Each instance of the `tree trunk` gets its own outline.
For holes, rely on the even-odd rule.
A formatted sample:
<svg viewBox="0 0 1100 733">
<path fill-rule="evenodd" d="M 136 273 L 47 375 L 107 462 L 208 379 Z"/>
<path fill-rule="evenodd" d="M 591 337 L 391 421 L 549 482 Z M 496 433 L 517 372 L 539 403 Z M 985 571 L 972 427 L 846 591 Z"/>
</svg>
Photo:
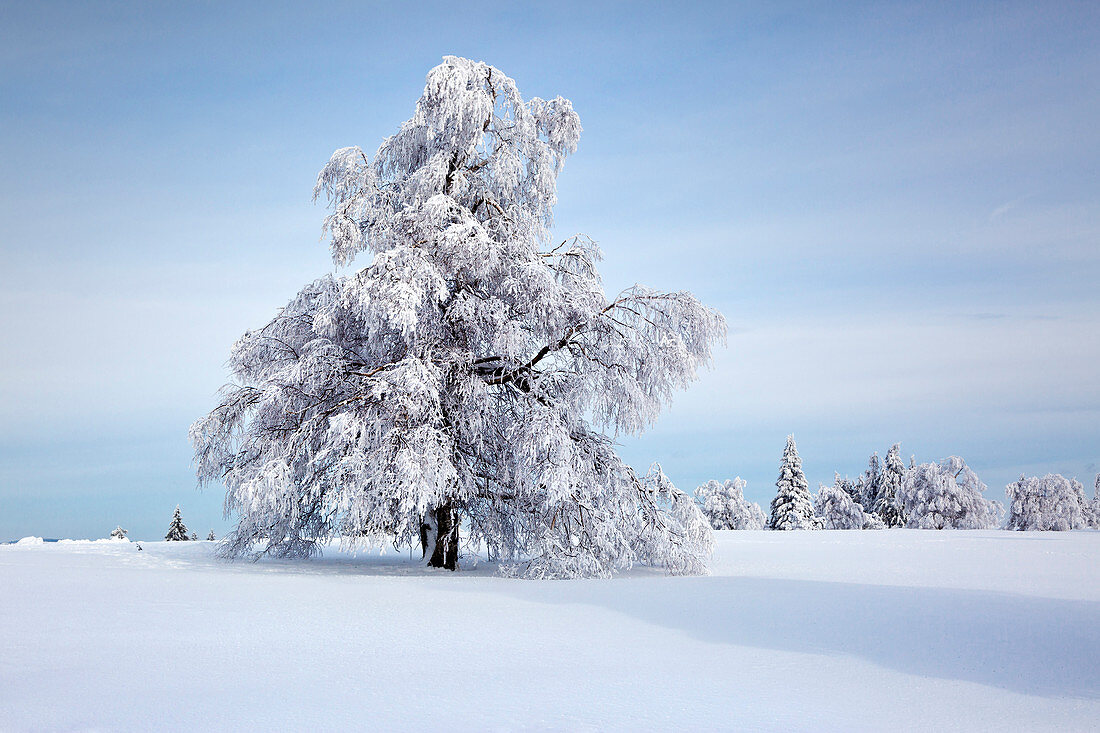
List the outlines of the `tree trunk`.
<svg viewBox="0 0 1100 733">
<path fill-rule="evenodd" d="M 427 563 L 428 567 L 439 567 L 453 571 L 457 569 L 459 530 L 460 523 L 456 511 L 451 503 L 428 512 L 421 526 L 421 538 L 424 558 L 430 556 Z"/>
</svg>

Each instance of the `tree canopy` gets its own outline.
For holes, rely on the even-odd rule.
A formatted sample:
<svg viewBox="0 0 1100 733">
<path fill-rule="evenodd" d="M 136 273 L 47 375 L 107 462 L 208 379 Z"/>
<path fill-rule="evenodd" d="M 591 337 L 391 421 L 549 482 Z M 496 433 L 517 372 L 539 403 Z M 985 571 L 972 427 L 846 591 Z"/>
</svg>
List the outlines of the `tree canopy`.
<svg viewBox="0 0 1100 733">
<path fill-rule="evenodd" d="M 522 99 L 513 80 L 488 64 L 450 56 L 430 72 L 413 116 L 369 158 L 358 146 L 338 149 L 318 177 L 315 193 L 332 207 L 323 226 L 335 265 L 359 267 L 349 275 L 331 274 L 306 285 L 268 324 L 239 338 L 229 358 L 234 381 L 223 390 L 219 405 L 190 430 L 200 482 L 224 482 L 227 511 L 240 519 L 222 546 L 231 554 L 310 555 L 327 539 L 421 541 L 432 565 L 455 568 L 460 527 L 522 573 L 534 576 L 604 575 L 637 562 L 662 564 L 673 572 L 701 572 L 711 543 L 702 515 L 656 466 L 645 476 L 636 475 L 614 450 L 613 435 L 639 433 L 651 425 L 676 390 L 691 383 L 727 330 L 722 316 L 685 292 L 661 292 L 637 285 L 608 299 L 596 268 L 602 252 L 587 236 L 550 239 L 557 176 L 580 140 L 580 121 L 568 99 Z"/>
</svg>

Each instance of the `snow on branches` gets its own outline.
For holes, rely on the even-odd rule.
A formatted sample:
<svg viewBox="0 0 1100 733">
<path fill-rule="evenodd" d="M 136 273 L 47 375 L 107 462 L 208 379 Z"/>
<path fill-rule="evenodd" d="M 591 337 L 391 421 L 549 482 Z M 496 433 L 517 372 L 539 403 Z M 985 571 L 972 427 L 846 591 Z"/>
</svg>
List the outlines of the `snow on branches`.
<svg viewBox="0 0 1100 733">
<path fill-rule="evenodd" d="M 1093 514 L 1097 528 L 1100 528 L 1100 473 L 1098 473 L 1095 480 L 1094 485 Z"/>
<path fill-rule="evenodd" d="M 233 378 L 217 407 L 191 427 L 199 481 L 225 483 L 227 513 L 239 514 L 239 523 L 222 545 L 228 554 L 312 555 L 320 542 L 336 537 L 423 543 L 430 563 L 455 568 L 459 530 L 523 572 L 540 576 L 605 575 L 636 562 L 662 564 L 672 572 L 700 572 L 710 543 L 698 534 L 699 511 L 658 472 L 639 478 L 616 454 L 606 433 L 637 434 L 652 424 L 675 390 L 689 386 L 727 331 L 723 317 L 686 292 L 664 293 L 636 286 L 608 300 L 596 268 L 602 253 L 587 236 L 550 242 L 557 174 L 578 143 L 581 126 L 568 99 L 522 99 L 513 81 L 491 65 L 448 56 L 430 74 L 413 116 L 370 157 L 357 147 L 339 149 L 320 173 L 314 193 L 332 206 L 323 228 L 336 266 L 369 260 L 350 276 L 326 276 L 308 285 L 266 325 L 241 337 L 229 357 Z"/>
<path fill-rule="evenodd" d="M 1100 517 L 1086 496 L 1082 484 L 1075 479 L 1069 479 L 1059 474 L 1048 474 L 1042 477 L 1022 477 L 1006 487 L 1006 495 L 1009 505 L 1009 513 L 1006 528 L 1013 530 L 1061 531 L 1096 527 L 1100 522 Z"/>
<path fill-rule="evenodd" d="M 770 514 L 766 528 L 776 530 L 819 529 L 822 522 L 815 517 L 813 501 L 792 434 L 788 435 L 777 482 L 777 496 L 771 501 Z"/>
<path fill-rule="evenodd" d="M 739 477 L 721 483 L 713 479 L 697 488 L 694 493 L 696 500 L 713 529 L 751 530 L 761 530 L 765 528 L 766 519 L 759 505 L 744 498 L 743 492 L 747 482 Z"/>
<path fill-rule="evenodd" d="M 881 528 L 882 524 L 874 515 L 867 514 L 859 503 L 854 500 L 855 486 L 852 482 L 835 473 L 834 486 L 820 485 L 818 493 L 814 498 L 814 507 L 817 517 L 821 520 L 824 529 L 836 529 L 840 530 Z"/>
<path fill-rule="evenodd" d="M 935 463 L 923 463 L 906 472 L 896 497 L 901 514 L 906 518 L 905 527 L 924 529 L 991 529 L 999 524 L 1004 511 L 1000 503 L 987 499 L 983 495 L 987 487 L 960 457 L 952 456 Z"/>
<path fill-rule="evenodd" d="M 883 468 L 882 463 L 876 450 L 871 456 L 867 468 L 858 480 L 858 496 L 854 498 L 863 506 L 866 511 L 873 512 L 881 488 Z"/>
<path fill-rule="evenodd" d="M 173 517 L 170 523 L 169 531 L 166 534 L 165 541 L 189 541 L 189 537 L 188 530 L 182 521 L 180 509 L 178 504 L 174 511 Z"/>
<path fill-rule="evenodd" d="M 871 508 L 887 528 L 906 526 L 907 521 L 905 510 L 898 497 L 906 472 L 906 468 L 900 457 L 900 443 L 895 443 L 888 452 L 885 462 L 883 471 L 878 478 L 877 491 Z"/>
</svg>

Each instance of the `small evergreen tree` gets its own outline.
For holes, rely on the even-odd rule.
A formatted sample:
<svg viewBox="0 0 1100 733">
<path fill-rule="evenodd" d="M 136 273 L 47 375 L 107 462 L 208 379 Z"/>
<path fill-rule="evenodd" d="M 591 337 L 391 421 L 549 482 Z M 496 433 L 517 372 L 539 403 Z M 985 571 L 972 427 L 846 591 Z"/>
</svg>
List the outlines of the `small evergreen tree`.
<svg viewBox="0 0 1100 733">
<path fill-rule="evenodd" d="M 165 541 L 188 541 L 189 537 L 188 531 L 182 520 L 179 506 L 177 504 L 170 526 L 169 530 L 165 537 Z"/>
<path fill-rule="evenodd" d="M 812 497 L 808 489 L 808 483 L 803 472 L 793 435 L 788 435 L 777 483 L 777 494 L 771 503 L 771 511 L 767 528 L 774 530 L 814 529 L 819 527 L 820 523 L 815 516 Z"/>
<path fill-rule="evenodd" d="M 207 541 L 215 541 L 216 539 L 214 531 L 211 529 L 207 537 Z"/>
<path fill-rule="evenodd" d="M 859 480 L 859 503 L 868 511 L 872 511 L 877 501 L 882 479 L 882 464 L 876 451 L 870 456 L 868 467 Z"/>
<path fill-rule="evenodd" d="M 189 539 L 191 541 L 198 541 L 198 537 L 197 532 L 191 532 Z"/>
<path fill-rule="evenodd" d="M 120 526 L 116 526 L 115 530 L 112 531 L 109 536 L 111 540 L 122 540 L 126 539 L 128 531 L 124 529 Z"/>
<path fill-rule="evenodd" d="M 694 490 L 695 498 L 713 529 L 754 530 L 764 529 L 766 519 L 760 506 L 756 503 L 747 501 L 742 494 L 747 483 L 739 477 L 720 483 L 714 479 Z"/>
<path fill-rule="evenodd" d="M 906 521 L 898 501 L 898 494 L 905 476 L 905 467 L 900 457 L 900 443 L 895 443 L 888 452 L 878 491 L 873 506 L 873 510 L 887 528 L 905 526 Z"/>
</svg>

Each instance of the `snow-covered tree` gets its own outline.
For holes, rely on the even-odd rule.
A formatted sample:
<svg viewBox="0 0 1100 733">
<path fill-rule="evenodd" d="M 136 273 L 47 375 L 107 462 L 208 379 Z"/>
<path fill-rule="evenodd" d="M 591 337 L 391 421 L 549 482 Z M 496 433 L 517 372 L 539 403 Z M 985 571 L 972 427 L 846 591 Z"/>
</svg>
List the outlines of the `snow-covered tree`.
<svg viewBox="0 0 1100 733">
<path fill-rule="evenodd" d="M 1094 485 L 1093 511 L 1094 527 L 1100 529 L 1100 473 L 1098 473 L 1095 480 Z"/>
<path fill-rule="evenodd" d="M 689 540 L 706 520 L 696 508 L 694 520 L 662 473 L 640 477 L 616 455 L 610 434 L 638 434 L 651 424 L 677 388 L 689 386 L 726 330 L 724 319 L 687 292 L 662 293 L 636 285 L 608 300 L 595 267 L 602 254 L 584 235 L 550 243 L 557 174 L 577 144 L 581 127 L 568 99 L 522 99 L 513 80 L 486 64 L 448 56 L 430 74 L 413 116 L 369 158 L 358 146 L 338 150 L 320 173 L 315 192 L 333 206 L 324 226 L 336 266 L 349 266 L 360 256 L 372 259 L 349 276 L 326 276 L 308 285 L 268 324 L 241 337 L 229 360 L 234 379 L 217 407 L 190 430 L 200 482 L 224 482 L 227 512 L 239 514 L 239 523 L 222 545 L 228 554 L 312 555 L 321 541 L 337 537 L 359 543 L 387 537 L 404 544 L 420 540 L 430 566 L 456 568 L 460 530 L 530 576 L 604 576 L 638 562 L 691 572 L 704 568 L 706 546 Z"/>
<path fill-rule="evenodd" d="M 836 473 L 833 486 L 819 485 L 819 490 L 814 498 L 814 507 L 816 515 L 821 520 L 823 529 L 860 529 L 875 528 L 879 524 L 873 516 L 866 513 L 860 504 L 852 498 L 851 488 L 854 483 Z"/>
<path fill-rule="evenodd" d="M 841 477 L 838 472 L 834 472 L 834 487 L 843 491 L 848 495 L 852 502 L 859 504 L 862 511 L 862 486 L 859 479 L 853 480 L 846 477 Z"/>
<path fill-rule="evenodd" d="M 1078 504 L 1082 507 L 1082 511 L 1085 516 L 1086 527 L 1096 527 L 1100 526 L 1100 516 L 1096 515 L 1094 503 L 1088 499 L 1083 486 L 1075 477 L 1071 482 L 1074 488 L 1074 492 L 1078 500 Z"/>
<path fill-rule="evenodd" d="M 815 516 L 812 496 L 808 489 L 808 483 L 803 472 L 793 436 L 789 434 L 780 467 L 780 473 L 776 483 L 778 493 L 771 503 L 769 519 L 767 525 L 767 529 L 780 530 L 814 529 L 819 527 L 820 523 Z"/>
<path fill-rule="evenodd" d="M 877 501 L 881 487 L 882 475 L 882 463 L 876 451 L 870 456 L 868 467 L 859 480 L 859 502 L 866 511 L 872 512 Z"/>
<path fill-rule="evenodd" d="M 122 540 L 126 539 L 126 536 L 129 532 L 120 526 L 116 526 L 116 528 L 110 532 L 109 538 L 113 540 Z"/>
<path fill-rule="evenodd" d="M 189 537 L 190 542 L 191 541 L 198 541 L 199 537 L 198 538 L 197 532 L 192 531 Z"/>
<path fill-rule="evenodd" d="M 1085 494 L 1082 484 L 1075 479 L 1069 479 L 1059 474 L 1048 474 L 1041 477 L 1022 477 L 1006 487 L 1006 496 L 1009 507 L 1006 528 L 1013 530 L 1061 531 L 1087 528 L 1095 525 L 1093 509 Z"/>
<path fill-rule="evenodd" d="M 766 519 L 760 506 L 754 502 L 750 502 L 744 498 L 743 491 L 748 482 L 738 477 L 721 483 L 715 480 L 711 480 L 696 489 L 694 495 L 711 525 L 714 529 L 757 530 L 764 529 Z"/>
<path fill-rule="evenodd" d="M 906 472 L 905 467 L 900 457 L 900 443 L 895 443 L 888 452 L 872 507 L 874 512 L 887 528 L 906 526 L 906 516 L 898 500 L 898 493 L 901 488 Z"/>
<path fill-rule="evenodd" d="M 998 502 L 984 498 L 986 486 L 960 457 L 952 456 L 935 463 L 923 463 L 905 474 L 897 498 L 900 514 L 906 518 L 905 527 L 923 529 L 987 529 L 997 527 L 1003 515 L 1003 508 Z"/>
<path fill-rule="evenodd" d="M 188 531 L 182 520 L 179 506 L 177 505 L 172 518 L 169 530 L 165 537 L 165 541 L 189 541 L 189 536 Z"/>
<path fill-rule="evenodd" d="M 206 539 L 208 541 L 215 541 L 216 539 L 215 534 L 213 530 L 210 530 Z"/>
</svg>

